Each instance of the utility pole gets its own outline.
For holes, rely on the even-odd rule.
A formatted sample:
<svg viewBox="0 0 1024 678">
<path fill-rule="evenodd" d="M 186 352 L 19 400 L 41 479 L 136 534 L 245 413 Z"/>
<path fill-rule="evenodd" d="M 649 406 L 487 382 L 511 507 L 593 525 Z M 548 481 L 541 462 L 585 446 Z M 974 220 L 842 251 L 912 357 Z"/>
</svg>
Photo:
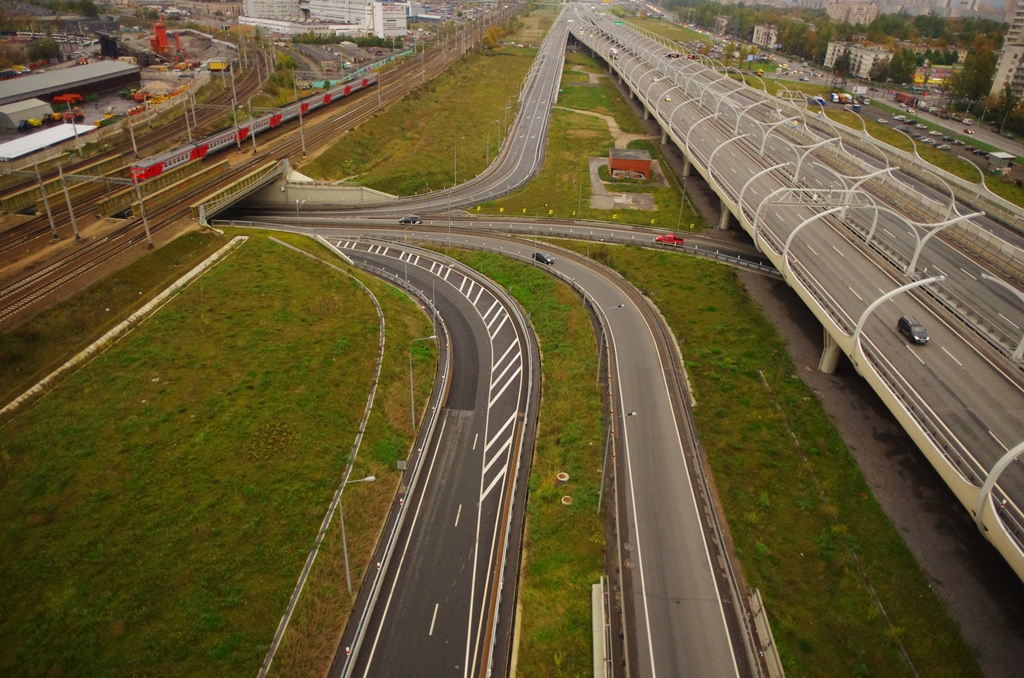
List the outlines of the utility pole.
<svg viewBox="0 0 1024 678">
<path fill-rule="evenodd" d="M 55 224 L 49 204 L 45 188 L 38 168 L 38 164 L 34 164 L 33 166 L 36 178 L 38 183 L 49 222 L 54 240 L 59 239 Z"/>
<path fill-rule="evenodd" d="M 251 97 L 247 103 L 248 107 L 249 119 L 249 134 L 252 140 L 253 144 L 253 154 L 256 155 L 257 153 L 257 149 L 255 137 L 255 132 L 254 128 L 255 118 L 253 117 L 251 103 Z"/>
<path fill-rule="evenodd" d="M 72 201 L 69 194 L 65 180 L 62 165 L 58 165 L 59 175 L 64 195 L 68 208 L 70 219 L 73 229 L 76 241 L 81 242 L 81 238 L 79 232 L 75 215 L 73 210 Z"/>
<path fill-rule="evenodd" d="M 193 142 L 193 137 L 189 121 L 188 110 L 188 106 L 185 98 L 181 100 L 183 106 L 184 114 L 189 141 L 190 143 Z"/>
<path fill-rule="evenodd" d="M 300 136 L 302 151 L 302 157 L 306 159 L 306 149 L 304 133 L 302 110 L 302 105 L 298 101 L 297 90 L 294 78 L 294 69 L 293 72 L 293 91 L 298 109 Z"/>
</svg>

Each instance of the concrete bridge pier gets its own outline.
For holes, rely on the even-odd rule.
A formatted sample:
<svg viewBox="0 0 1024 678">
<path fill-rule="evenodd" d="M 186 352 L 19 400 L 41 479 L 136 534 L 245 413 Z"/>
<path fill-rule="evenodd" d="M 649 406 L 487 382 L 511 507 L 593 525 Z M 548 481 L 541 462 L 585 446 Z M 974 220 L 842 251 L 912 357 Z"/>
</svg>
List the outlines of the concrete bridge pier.
<svg viewBox="0 0 1024 678">
<path fill-rule="evenodd" d="M 729 230 L 732 216 L 727 204 L 723 198 L 720 201 L 721 214 L 719 228 L 723 230 Z"/>
<path fill-rule="evenodd" d="M 645 106 L 644 111 L 644 119 L 645 121 L 650 119 L 650 111 Z"/>
<path fill-rule="evenodd" d="M 682 177 L 690 177 L 692 170 L 692 166 L 689 158 L 684 155 L 684 163 L 682 173 Z M 665 134 L 663 131 L 663 135 Z"/>
<path fill-rule="evenodd" d="M 668 133 L 665 129 L 661 129 L 661 145 L 666 145 L 668 142 Z M 688 162 L 687 165 L 688 167 Z"/>
<path fill-rule="evenodd" d="M 633 90 L 631 88 L 629 91 L 629 97 L 630 99 L 634 99 L 635 98 L 635 94 Z M 621 78 L 620 81 L 621 83 Z"/>
<path fill-rule="evenodd" d="M 833 374 L 837 367 L 840 356 L 842 352 L 840 347 L 828 331 L 823 329 L 824 341 L 824 345 L 818 368 L 821 372 L 828 374 Z"/>
</svg>

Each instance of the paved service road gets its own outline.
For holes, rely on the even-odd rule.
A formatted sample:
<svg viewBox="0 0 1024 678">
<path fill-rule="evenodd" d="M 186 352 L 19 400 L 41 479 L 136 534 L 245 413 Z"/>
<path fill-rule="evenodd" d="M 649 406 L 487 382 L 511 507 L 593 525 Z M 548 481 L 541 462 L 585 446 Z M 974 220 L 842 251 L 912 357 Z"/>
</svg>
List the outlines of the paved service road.
<svg viewBox="0 0 1024 678">
<path fill-rule="evenodd" d="M 503 592 L 501 638 L 494 639 L 498 574 L 503 566 L 512 483 L 521 467 L 521 455 L 533 447 L 524 430 L 528 416 L 535 417 L 536 399 L 530 392 L 538 386 L 532 333 L 522 326 L 508 300 L 430 253 L 410 253 L 398 245 L 378 245 L 344 237 L 332 237 L 329 241 L 354 260 L 363 261 L 409 281 L 433 299 L 450 332 L 453 354 L 449 395 L 426 453 L 417 491 L 411 498 L 407 516 L 350 676 L 477 676 L 492 655 L 493 642 L 499 667 L 507 658 L 513 595 L 510 588 Z M 515 508 L 520 526 L 525 483 L 521 483 Z M 509 558 L 518 563 L 518 540 Z M 514 577 L 505 586 L 514 587 Z"/>
</svg>

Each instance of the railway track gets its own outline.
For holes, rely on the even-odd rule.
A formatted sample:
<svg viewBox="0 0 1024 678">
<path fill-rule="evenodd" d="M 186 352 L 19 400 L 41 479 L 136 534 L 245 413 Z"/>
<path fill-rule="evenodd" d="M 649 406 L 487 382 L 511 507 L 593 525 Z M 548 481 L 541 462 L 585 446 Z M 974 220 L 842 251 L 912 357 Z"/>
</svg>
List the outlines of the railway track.
<svg viewBox="0 0 1024 678">
<path fill-rule="evenodd" d="M 401 99 L 412 90 L 443 72 L 453 62 L 463 54 L 456 46 L 446 50 L 442 44 L 430 50 L 419 59 L 413 58 L 383 76 L 377 88 L 360 92 L 349 99 L 339 108 L 322 109 L 304 118 L 306 147 L 315 147 L 337 138 L 340 134 L 361 124 L 385 108 Z M 111 233 L 56 259 L 40 269 L 0 289 L 0 324 L 5 324 L 59 289 L 146 240 L 142 227 L 142 219 L 132 219 Z M 199 186 L 178 198 L 177 206 L 150 223 L 150 233 L 156 234 L 190 213 L 189 205 L 204 195 L 227 186 L 271 159 L 277 160 L 301 154 L 301 140 L 291 127 L 282 127 L 261 136 L 265 140 L 258 154 L 232 168 L 223 179 L 212 186 Z"/>
<path fill-rule="evenodd" d="M 0 233 L 0 255 L 50 233 L 49 219 L 43 214 Z M 201 128 L 223 117 L 223 107 L 231 103 L 231 90 L 226 90 L 197 108 L 197 127 Z M 181 134 L 180 124 L 168 124 L 137 137 L 136 142 L 140 152 L 157 148 L 165 142 Z M 65 168 L 66 173 L 72 173 L 76 169 L 112 157 L 135 153 L 130 141 L 98 155 L 80 160 Z M 250 69 L 237 81 L 236 90 L 239 99 L 244 99 L 255 94 L 261 87 L 256 69 Z M 75 200 L 73 204 L 76 214 L 87 214 L 95 207 L 98 198 L 106 193 L 108 189 L 98 185 Z M 58 230 L 70 226 L 70 215 L 65 207 L 53 210 L 54 223 Z M 35 182 L 27 180 L 7 189 L 6 193 L 16 192 L 31 186 Z M 270 69 L 270 56 L 263 52 L 258 53 L 266 68 Z M 57 176 L 56 171 L 43 176 L 43 180 L 47 181 Z M 63 205 L 63 199 L 56 201 Z"/>
</svg>

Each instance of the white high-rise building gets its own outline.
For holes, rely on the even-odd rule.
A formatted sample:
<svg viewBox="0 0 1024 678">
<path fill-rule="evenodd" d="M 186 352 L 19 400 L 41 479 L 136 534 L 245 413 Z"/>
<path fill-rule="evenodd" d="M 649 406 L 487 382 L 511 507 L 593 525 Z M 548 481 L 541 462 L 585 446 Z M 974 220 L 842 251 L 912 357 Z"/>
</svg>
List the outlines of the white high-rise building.
<svg viewBox="0 0 1024 678">
<path fill-rule="evenodd" d="M 1019 97 L 1024 96 L 1024 1 L 1018 0 L 1009 0 L 1007 4 L 1006 17 L 1010 27 L 1005 39 L 997 65 L 992 87 L 990 94 L 998 94 L 1003 90 L 1006 83 L 1010 83 L 1013 92 Z"/>
<path fill-rule="evenodd" d="M 245 15 L 254 18 L 281 20 L 300 20 L 305 19 L 340 24 L 353 24 L 366 33 L 375 35 L 382 38 L 404 35 L 407 31 L 407 7 L 403 5 L 388 4 L 369 0 L 245 0 Z"/>
</svg>

